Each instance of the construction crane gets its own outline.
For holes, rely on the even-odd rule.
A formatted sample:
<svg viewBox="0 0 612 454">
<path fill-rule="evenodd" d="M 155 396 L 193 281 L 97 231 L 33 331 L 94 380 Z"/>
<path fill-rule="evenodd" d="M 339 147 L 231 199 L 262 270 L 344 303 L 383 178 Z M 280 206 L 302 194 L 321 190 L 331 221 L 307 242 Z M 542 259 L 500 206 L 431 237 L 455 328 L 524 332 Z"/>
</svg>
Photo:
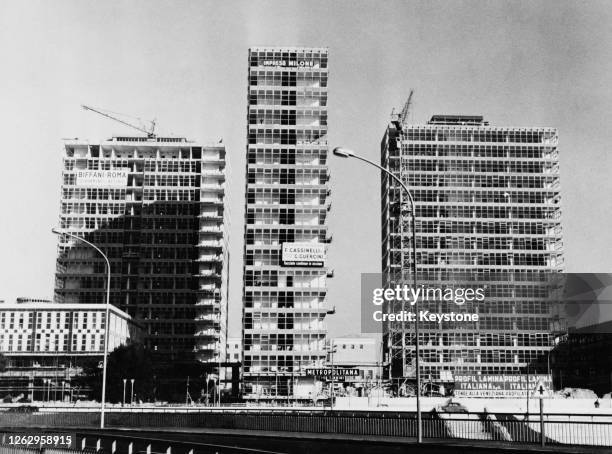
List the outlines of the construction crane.
<svg viewBox="0 0 612 454">
<path fill-rule="evenodd" d="M 403 107 L 398 119 L 400 123 L 401 124 L 405 123 L 406 120 L 408 116 L 412 102 L 412 98 L 414 91 L 415 90 L 411 89 L 407 100 Z"/>
<path fill-rule="evenodd" d="M 403 131 L 403 126 L 406 121 L 412 105 L 412 98 L 414 93 L 414 89 L 411 89 L 407 100 L 399 114 L 395 114 L 395 109 L 393 109 L 391 114 L 392 122 L 395 126 L 398 131 Z"/>
<path fill-rule="evenodd" d="M 156 122 L 155 120 L 149 121 L 151 126 L 147 129 L 142 126 L 137 126 L 120 119 L 105 112 L 115 113 L 114 112 L 106 111 L 106 112 L 101 109 L 97 109 L 86 105 L 82 105 L 82 109 L 94 112 L 109 119 L 113 120 L 127 126 L 137 130 L 146 134 L 148 138 L 155 138 L 156 136 L 155 132 Z"/>
</svg>

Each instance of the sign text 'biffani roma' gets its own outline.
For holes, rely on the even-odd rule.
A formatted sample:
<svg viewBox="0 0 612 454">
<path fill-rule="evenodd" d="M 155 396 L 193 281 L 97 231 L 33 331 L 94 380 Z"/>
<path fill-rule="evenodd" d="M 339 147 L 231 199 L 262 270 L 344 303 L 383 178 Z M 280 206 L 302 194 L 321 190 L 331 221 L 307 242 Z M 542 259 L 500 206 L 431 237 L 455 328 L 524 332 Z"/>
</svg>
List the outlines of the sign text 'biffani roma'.
<svg viewBox="0 0 612 454">
<path fill-rule="evenodd" d="M 78 170 L 76 173 L 76 185 L 83 187 L 121 188 L 127 187 L 129 168 L 120 168 L 122 169 L 106 170 Z"/>
</svg>

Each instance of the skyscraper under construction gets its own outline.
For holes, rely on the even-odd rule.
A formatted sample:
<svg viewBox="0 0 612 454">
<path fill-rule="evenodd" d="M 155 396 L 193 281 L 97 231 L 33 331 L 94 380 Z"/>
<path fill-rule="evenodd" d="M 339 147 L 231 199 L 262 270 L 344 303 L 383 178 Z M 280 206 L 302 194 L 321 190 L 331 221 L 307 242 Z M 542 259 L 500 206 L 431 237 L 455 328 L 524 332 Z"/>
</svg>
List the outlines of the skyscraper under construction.
<svg viewBox="0 0 612 454">
<path fill-rule="evenodd" d="M 454 285 L 458 281 L 468 282 L 486 289 L 486 301 L 471 306 L 471 311 L 479 313 L 480 321 L 460 324 L 420 322 L 420 374 L 426 382 L 452 382 L 455 373 L 492 374 L 513 374 L 525 372 L 526 367 L 542 361 L 552 346 L 555 321 L 551 314 L 551 289 L 542 284 L 551 273 L 559 273 L 563 269 L 558 138 L 555 128 L 492 126 L 480 116 L 450 115 L 435 115 L 425 124 L 408 124 L 405 113 L 392 117 L 381 144 L 381 165 L 395 173 L 410 189 L 416 204 L 416 256 L 418 284 Z M 382 174 L 382 264 L 384 280 L 387 284 L 403 278 L 412 265 L 412 234 L 407 196 L 394 181 Z M 414 323 L 387 323 L 384 328 L 384 345 L 391 378 L 406 382 L 412 381 L 416 376 Z M 429 301 L 419 307 L 439 313 L 458 309 L 453 303 Z"/>
<path fill-rule="evenodd" d="M 116 137 L 98 142 L 77 139 L 65 141 L 63 160 L 60 230 L 83 238 L 97 246 L 109 258 L 111 270 L 110 302 L 141 322 L 145 330 L 144 342 L 153 353 L 157 369 L 166 369 L 166 385 L 174 383 L 184 399 L 184 385 L 187 373 L 180 365 L 210 362 L 210 372 L 216 372 L 212 366 L 224 359 L 227 325 L 228 259 L 227 212 L 225 206 L 226 152 L 223 144 L 206 145 L 181 138 L 154 137 Z M 59 303 L 106 303 L 106 268 L 104 258 L 91 247 L 65 234 L 60 236 L 56 273 L 55 300 Z M 160 393 L 172 393 L 172 386 L 159 386 Z"/>
<path fill-rule="evenodd" d="M 327 219 L 330 205 L 327 135 L 327 112 L 328 52 L 326 48 L 260 47 L 249 49 L 247 129 L 246 202 L 243 304 L 243 357 L 244 397 L 257 399 L 274 398 L 284 395 L 308 395 L 314 380 L 305 376 L 305 368 L 323 365 L 326 357 L 324 320 L 327 309 L 326 301 L 328 272 L 325 261 L 326 245 L 329 241 Z"/>
</svg>

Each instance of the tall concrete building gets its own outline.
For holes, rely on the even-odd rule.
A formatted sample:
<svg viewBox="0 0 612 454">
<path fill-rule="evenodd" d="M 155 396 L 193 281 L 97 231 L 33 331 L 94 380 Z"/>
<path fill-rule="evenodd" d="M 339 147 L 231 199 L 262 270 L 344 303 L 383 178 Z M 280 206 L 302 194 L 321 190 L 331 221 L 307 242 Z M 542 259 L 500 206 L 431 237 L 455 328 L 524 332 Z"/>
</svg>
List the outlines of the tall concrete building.
<svg viewBox="0 0 612 454">
<path fill-rule="evenodd" d="M 390 122 L 381 145 L 381 165 L 398 175 L 411 191 L 416 205 L 418 284 L 451 287 L 459 281 L 485 289 L 485 301 L 459 307 L 452 301 L 428 301 L 421 303 L 420 309 L 436 312 L 477 312 L 481 318 L 478 322 L 460 323 L 420 323 L 420 367 L 423 380 L 437 382 L 452 382 L 454 373 L 491 374 L 516 374 L 544 361 L 553 344 L 555 324 L 551 301 L 556 290 L 546 282 L 551 273 L 559 273 L 563 269 L 558 138 L 556 128 L 492 126 L 480 116 L 435 115 L 425 124 L 407 124 L 399 115 Z M 412 263 L 412 237 L 409 203 L 396 182 L 382 175 L 382 257 L 383 279 L 387 284 L 404 278 Z M 384 346 L 392 378 L 407 381 L 415 379 L 414 323 L 387 323 L 384 328 Z"/>
<path fill-rule="evenodd" d="M 328 52 L 325 48 L 262 47 L 249 49 L 248 66 L 247 148 L 243 308 L 243 394 L 248 398 L 273 398 L 280 395 L 295 395 L 308 380 L 304 375 L 304 368 L 323 365 L 326 357 L 325 347 L 326 283 L 328 272 L 325 261 L 325 243 L 329 242 L 327 220 L 330 204 L 328 183 L 327 110 Z"/>
<path fill-rule="evenodd" d="M 206 145 L 181 138 L 114 137 L 105 141 L 67 140 L 64 147 L 60 229 L 86 239 L 101 249 L 109 258 L 111 266 L 111 303 L 143 324 L 145 345 L 154 352 L 158 368 L 168 367 L 167 376 L 182 384 L 181 364 L 200 362 L 216 364 L 225 356 L 227 320 L 228 264 L 227 212 L 225 205 L 226 151 L 223 144 Z M 66 235 L 61 235 L 58 250 L 55 295 L 55 302 L 103 304 L 106 296 L 105 261 L 94 249 Z"/>
</svg>

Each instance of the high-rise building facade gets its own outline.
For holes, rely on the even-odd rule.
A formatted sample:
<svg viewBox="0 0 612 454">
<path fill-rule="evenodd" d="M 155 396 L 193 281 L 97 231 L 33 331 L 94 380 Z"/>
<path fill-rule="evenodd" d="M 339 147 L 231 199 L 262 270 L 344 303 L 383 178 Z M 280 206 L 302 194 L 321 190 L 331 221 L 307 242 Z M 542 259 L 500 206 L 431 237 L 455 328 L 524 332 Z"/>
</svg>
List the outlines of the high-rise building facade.
<svg viewBox="0 0 612 454">
<path fill-rule="evenodd" d="M 226 355 L 228 258 L 227 213 L 225 207 L 226 152 L 223 144 L 206 145 L 179 138 L 114 137 L 110 140 L 92 143 L 86 140 L 66 140 L 64 149 L 60 223 L 60 230 L 82 237 L 99 247 L 109 258 L 111 266 L 111 303 L 143 324 L 145 345 L 153 351 L 160 367 L 163 363 L 173 368 L 178 364 L 194 361 L 216 363 Z M 91 247 L 64 234 L 60 236 L 56 274 L 55 301 L 59 303 L 104 303 L 106 296 L 106 271 L 104 259 Z"/>
<path fill-rule="evenodd" d="M 455 323 L 419 322 L 420 370 L 425 380 L 452 381 L 453 373 L 494 374 L 512 374 L 525 372 L 526 366 L 541 362 L 553 345 L 554 319 L 551 307 L 555 289 L 546 283 L 550 273 L 559 273 L 563 270 L 558 139 L 557 129 L 532 127 L 520 128 L 491 126 L 480 116 L 435 115 L 426 124 L 414 125 L 395 119 L 389 124 L 381 145 L 381 164 L 399 176 L 412 193 L 416 206 L 416 252 L 418 284 L 449 287 L 463 280 L 486 290 L 486 300 L 459 308 L 454 302 L 436 301 L 421 302 L 419 309 L 435 312 L 467 311 L 479 313 L 479 322 Z M 394 181 L 382 175 L 382 257 L 383 279 L 387 284 L 405 277 L 412 264 L 412 235 L 408 199 Z M 384 344 L 392 378 L 415 379 L 414 323 L 387 323 L 384 328 Z"/>
<path fill-rule="evenodd" d="M 260 47 L 249 49 L 247 132 L 247 145 L 243 309 L 243 396 L 262 398 L 296 394 L 296 388 L 305 382 L 304 368 L 323 365 L 325 360 L 327 271 L 324 261 L 285 261 L 283 249 L 324 250 L 328 238 L 327 219 L 330 206 L 327 134 L 327 48 Z"/>
</svg>

